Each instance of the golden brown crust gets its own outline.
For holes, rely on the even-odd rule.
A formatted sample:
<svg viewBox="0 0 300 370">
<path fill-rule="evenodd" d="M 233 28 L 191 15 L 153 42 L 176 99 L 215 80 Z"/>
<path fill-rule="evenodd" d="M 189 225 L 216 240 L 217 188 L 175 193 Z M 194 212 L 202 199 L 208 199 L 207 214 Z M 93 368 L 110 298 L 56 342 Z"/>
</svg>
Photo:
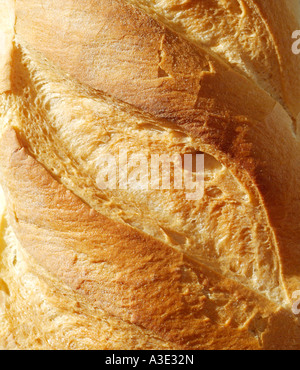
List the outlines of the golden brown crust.
<svg viewBox="0 0 300 370">
<path fill-rule="evenodd" d="M 298 184 L 298 142 L 292 129 L 293 123 L 280 105 L 254 84 L 203 50 L 191 44 L 134 7 L 118 0 L 84 1 L 84 8 L 94 10 L 82 12 L 82 1 L 72 0 L 63 3 L 49 0 L 41 8 L 39 2 L 34 0 L 24 6 L 20 0 L 17 3 L 17 33 L 38 50 L 81 82 L 108 93 L 156 116 L 178 124 L 191 135 L 200 139 L 207 153 L 213 155 L 234 173 L 258 201 L 263 203 L 278 245 L 278 253 L 282 263 L 282 269 L 289 297 L 297 287 L 300 276 L 300 254 L 294 251 L 300 237 L 299 223 L 295 210 L 299 203 Z M 35 19 L 32 27 L 26 27 L 27 19 Z M 283 222 L 293 232 L 286 233 L 282 229 Z M 84 40 L 82 44 L 81 30 L 85 30 Z M 282 189 L 291 189 L 283 194 Z M 41 32 L 45 27 L 48 32 Z"/>
<path fill-rule="evenodd" d="M 167 350 L 178 349 L 177 345 L 160 340 L 147 330 L 122 320 L 94 307 L 82 296 L 51 275 L 30 256 L 19 243 L 12 229 L 8 224 L 6 215 L 1 221 L 0 254 L 1 252 L 0 269 L 1 274 L 0 283 L 0 350 L 10 350 L 14 349 L 23 350 L 117 350 Z"/>
<path fill-rule="evenodd" d="M 0 148 L 0 171 L 8 202 L 9 220 L 22 246 L 51 275 L 87 300 L 89 307 L 103 309 L 108 315 L 145 330 L 167 346 L 185 349 L 299 349 L 300 338 L 298 321 L 290 314 L 290 302 L 285 302 L 300 285 L 300 223 L 298 217 L 300 198 L 299 140 L 295 127 L 287 112 L 263 90 L 205 49 L 193 44 L 136 8 L 121 0 L 77 0 L 57 1 L 17 0 L 16 48 L 13 56 L 11 41 L 7 43 L 5 67 L 15 76 L 6 79 L 11 92 L 1 95 L 0 106 L 4 124 L 0 127 L 0 135 L 6 126 L 19 128 L 19 136 L 11 129 L 3 136 Z M 85 131 L 72 122 L 73 117 L 61 113 L 59 125 L 50 108 L 54 111 L 55 100 L 63 97 L 59 85 L 52 98 L 43 91 L 43 81 L 24 67 L 19 59 L 25 43 L 40 52 L 61 69 L 65 84 L 73 88 L 72 76 L 87 87 L 69 92 L 76 104 L 85 104 L 89 113 L 88 93 L 98 102 L 100 110 L 97 124 L 109 130 L 108 118 L 120 129 L 120 118 L 127 119 L 130 127 L 135 119 L 158 126 L 166 124 L 191 138 L 197 146 L 218 160 L 232 175 L 232 181 L 241 184 L 252 204 L 257 206 L 265 238 L 269 241 L 269 250 L 259 256 L 259 268 L 274 268 L 280 295 L 274 304 L 256 290 L 245 287 L 239 279 L 234 280 L 199 262 L 197 258 L 175 248 L 171 242 L 166 244 L 126 224 L 98 212 L 89 205 L 90 197 L 82 196 L 82 200 L 70 191 L 72 177 L 53 179 L 58 172 L 52 166 L 57 158 L 57 164 L 78 175 L 77 188 L 92 181 L 92 167 L 83 145 L 78 145 L 78 153 L 72 155 L 74 137 L 60 126 L 61 122 L 90 139 L 96 134 L 89 125 Z M 104 91 L 148 113 L 138 112 L 128 105 L 109 98 L 99 90 Z M 261 15 L 269 18 L 269 11 L 262 2 L 253 0 Z M 37 59 L 37 64 L 46 68 L 45 76 L 52 82 L 54 72 Z M 258 249 L 265 247 L 253 230 L 249 238 L 254 238 Z M 84 155 L 89 168 L 83 171 L 78 163 Z M 48 161 L 42 151 L 50 148 L 54 157 Z M 247 245 L 245 251 L 252 263 L 252 246 Z M 74 111 L 74 121 L 82 113 L 81 105 Z M 282 64 L 287 57 L 278 45 Z M 25 58 L 32 69 L 30 51 Z M 181 147 L 172 137 L 170 145 Z M 271 33 L 277 46 L 278 33 Z M 278 18 L 279 30 L 286 24 Z M 280 0 L 276 12 L 284 6 Z M 189 216 L 190 206 L 183 209 Z M 74 107 L 64 102 L 66 109 Z M 115 110 L 106 109 L 110 103 Z M 288 92 L 285 100 L 291 101 Z"/>
<path fill-rule="evenodd" d="M 14 131 L 10 131 L 1 139 L 5 144 L 5 150 L 1 154 L 1 171 L 10 204 L 10 220 L 13 224 L 19 239 L 30 254 L 45 268 L 73 289 L 86 297 L 93 305 L 103 308 L 108 313 L 150 330 L 161 338 L 181 346 L 185 349 L 246 349 L 298 347 L 293 341 L 299 333 L 293 318 L 263 298 L 232 281 L 222 277 L 205 267 L 188 259 L 182 254 L 157 241 L 126 226 L 113 222 L 92 210 L 50 176 L 46 170 L 30 156 L 18 141 Z M 285 335 L 285 345 L 273 340 L 268 344 L 269 331 L 273 338 L 282 335 L 282 322 L 291 327 L 290 337 Z M 230 313 L 225 323 L 218 325 L 218 320 Z M 268 325 L 280 316 L 280 326 Z M 259 320 L 264 328 L 261 333 L 256 325 Z"/>
<path fill-rule="evenodd" d="M 269 93 L 278 101 L 285 106 L 293 118 L 297 118 L 300 111 L 300 68 L 299 57 L 291 54 L 291 36 L 294 31 L 299 28 L 300 20 L 297 16 L 297 1 L 283 0 L 276 1 L 254 0 L 229 0 L 225 1 L 213 0 L 190 1 L 174 0 L 128 0 L 134 5 L 140 7 L 152 16 L 166 24 L 177 32 L 198 45 L 214 52 L 229 62 L 239 72 L 246 75 Z"/>
<path fill-rule="evenodd" d="M 300 19 L 297 13 L 297 6 L 300 7 L 295 2 L 287 0 L 272 1 L 256 0 L 252 0 L 254 6 L 258 11 L 262 18 L 263 22 L 267 25 L 272 43 L 276 53 L 277 60 L 280 70 L 280 74 L 281 94 L 282 100 L 295 120 L 299 118 L 300 110 L 300 67 L 299 56 L 291 53 L 291 36 L 295 30 L 299 29 L 300 23 Z"/>
</svg>

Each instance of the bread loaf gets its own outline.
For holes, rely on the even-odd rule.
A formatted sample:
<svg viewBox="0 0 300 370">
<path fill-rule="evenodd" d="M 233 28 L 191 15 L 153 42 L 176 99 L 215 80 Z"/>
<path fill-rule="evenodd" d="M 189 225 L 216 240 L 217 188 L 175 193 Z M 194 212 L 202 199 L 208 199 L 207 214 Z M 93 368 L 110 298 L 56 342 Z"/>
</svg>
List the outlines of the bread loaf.
<svg viewBox="0 0 300 370">
<path fill-rule="evenodd" d="M 291 53 L 292 32 L 299 27 L 297 3 L 289 0 L 272 1 L 248 0 L 157 1 L 153 0 L 42 0 L 2 0 L 0 7 L 0 35 L 3 46 L 0 58 L 0 180 L 5 195 L 1 195 L 0 276 L 0 349 L 300 349 L 300 322 L 293 309 L 295 292 L 300 290 L 300 144 L 299 139 L 300 57 Z M 101 188 L 98 176 L 104 178 L 106 169 L 98 163 L 100 158 L 110 156 L 117 158 L 124 149 L 129 157 L 142 155 L 150 163 L 153 156 L 167 155 L 182 158 L 204 156 L 204 187 L 202 197 L 188 200 L 184 188 L 147 189 L 148 174 L 137 179 L 139 189 L 130 182 L 126 188 Z"/>
</svg>

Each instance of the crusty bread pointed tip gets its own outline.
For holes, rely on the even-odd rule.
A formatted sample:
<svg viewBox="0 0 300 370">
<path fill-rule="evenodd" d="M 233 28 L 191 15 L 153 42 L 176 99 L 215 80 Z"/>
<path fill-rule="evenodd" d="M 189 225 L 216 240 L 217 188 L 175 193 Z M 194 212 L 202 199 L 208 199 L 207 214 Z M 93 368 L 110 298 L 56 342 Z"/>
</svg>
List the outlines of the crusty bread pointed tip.
<svg viewBox="0 0 300 370">
<path fill-rule="evenodd" d="M 300 322 L 295 309 L 295 297 L 300 288 L 300 191 L 299 130 L 295 123 L 299 114 L 300 62 L 286 47 L 290 30 L 297 25 L 293 0 L 266 1 L 254 0 L 201 1 L 197 2 L 142 0 L 42 0 L 3 0 L 0 5 L 0 36 L 4 46 L 0 55 L 0 180 L 5 196 L 0 195 L 0 349 L 249 349 L 300 349 Z M 185 156 L 203 153 L 205 166 L 203 196 L 189 201 L 183 189 L 144 188 L 149 176 L 139 176 L 139 187 L 107 188 L 99 186 L 99 176 L 106 176 L 107 167 L 99 165 L 99 158 L 110 156 L 118 158 L 123 149 L 129 157 L 142 155 L 150 162 L 154 155 Z"/>
</svg>

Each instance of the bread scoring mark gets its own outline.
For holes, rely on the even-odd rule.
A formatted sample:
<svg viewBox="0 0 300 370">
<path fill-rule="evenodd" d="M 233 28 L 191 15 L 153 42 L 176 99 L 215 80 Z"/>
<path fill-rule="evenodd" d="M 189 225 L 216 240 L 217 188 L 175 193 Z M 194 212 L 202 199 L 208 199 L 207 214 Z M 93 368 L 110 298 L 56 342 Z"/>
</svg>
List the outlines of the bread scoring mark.
<svg viewBox="0 0 300 370">
<path fill-rule="evenodd" d="M 0 292 L 0 347 L 4 349 L 34 349 L 55 350 L 78 349 L 83 350 L 90 349 L 119 349 L 125 347 L 129 349 L 176 349 L 176 346 L 158 339 L 145 329 L 140 328 L 106 313 L 102 310 L 94 307 L 91 302 L 87 303 L 86 298 L 77 294 L 63 282 L 45 270 L 20 244 L 11 226 L 6 225 L 1 235 L 5 238 L 5 250 L 0 265 L 0 273 L 10 291 L 10 296 Z M 3 299 L 1 303 L 1 294 Z"/>
<path fill-rule="evenodd" d="M 292 19 L 291 8 L 295 12 L 296 5 L 290 6 L 290 10 L 286 8 L 286 4 L 281 1 L 274 2 L 271 7 L 263 1 L 221 0 L 212 0 L 184 2 L 177 0 L 168 1 L 128 0 L 128 1 L 191 42 L 202 48 L 207 48 L 209 52 L 213 52 L 230 63 L 232 67 L 267 91 L 289 111 L 291 117 L 297 116 L 300 109 L 299 103 L 300 89 L 297 85 L 299 73 L 299 63 L 294 63 L 290 57 L 290 35 L 297 27 L 297 23 Z M 294 79 L 290 79 L 289 74 L 290 70 L 294 70 Z M 286 24 L 286 19 L 290 19 L 290 24 Z"/>
<path fill-rule="evenodd" d="M 276 253 L 272 257 L 270 285 L 268 291 L 263 282 L 267 280 L 250 274 L 268 270 L 259 268 L 262 262 L 260 254 L 264 255 L 264 244 L 257 250 L 255 238 L 250 239 L 250 246 L 245 245 L 248 240 L 243 241 L 243 234 L 230 232 L 232 226 L 236 228 L 236 215 L 232 217 L 230 211 L 234 207 L 242 222 L 247 224 L 250 231 L 255 227 L 251 223 L 260 222 L 264 224 L 263 217 L 258 222 L 254 216 L 245 217 L 247 209 L 256 213 L 257 200 L 244 189 L 227 168 L 210 155 L 205 154 L 206 167 L 206 189 L 216 186 L 220 191 L 215 192 L 205 191 L 203 201 L 192 205 L 185 201 L 185 193 L 155 191 L 150 194 L 139 192 L 111 192 L 99 190 L 96 179 L 98 171 L 96 164 L 101 153 L 118 153 L 118 147 L 129 147 L 129 154 L 135 154 L 141 147 L 149 157 L 153 153 L 195 153 L 199 151 L 209 152 L 212 147 L 203 145 L 202 138 L 196 139 L 173 123 L 155 119 L 138 111 L 103 94 L 79 85 L 59 72 L 39 56 L 19 46 L 19 51 L 15 53 L 14 66 L 17 75 L 27 76 L 24 80 L 14 79 L 14 96 L 7 96 L 19 109 L 4 114 L 18 127 L 21 137 L 28 146 L 29 151 L 51 172 L 55 179 L 62 183 L 92 207 L 112 219 L 121 221 L 166 243 L 173 248 L 180 249 L 195 259 L 203 261 L 210 266 L 221 268 L 224 274 L 230 276 L 243 284 L 248 285 L 252 282 L 268 296 L 272 295 L 275 300 L 281 301 L 277 273 Z M 240 152 L 244 145 L 243 153 L 251 158 L 251 146 L 243 144 L 248 131 L 246 123 L 241 129 L 234 133 L 234 139 L 229 135 L 220 136 L 220 127 L 216 125 L 216 145 L 222 145 L 226 151 L 236 145 Z M 251 266 L 242 262 L 245 248 L 254 248 L 256 258 L 251 261 Z M 162 229 L 185 235 L 185 239 L 178 243 L 178 239 L 170 237 L 170 232 L 166 233 Z M 207 129 L 215 124 L 215 117 L 207 117 Z M 234 246 L 239 246 L 241 250 L 235 252 L 234 257 L 230 252 Z M 27 110 L 27 116 L 22 115 L 23 110 Z M 228 120 L 227 124 L 229 129 L 232 121 Z"/>
<path fill-rule="evenodd" d="M 110 220 L 98 213 L 91 219 L 90 208 L 72 193 L 65 196 L 67 189 L 56 182 L 44 168 L 34 160 L 27 160 L 28 153 L 18 152 L 20 159 L 19 166 L 0 168 L 5 171 L 10 174 L 9 189 L 16 201 L 22 220 L 22 225 L 13 223 L 16 234 L 24 247 L 45 269 L 87 299 L 91 305 L 103 309 L 110 314 L 145 328 L 163 340 L 167 340 L 183 349 L 224 348 L 230 343 L 229 347 L 237 346 L 242 349 L 265 347 L 263 335 L 260 339 L 260 346 L 249 328 L 258 308 L 250 302 L 255 301 L 265 316 L 272 316 L 277 307 L 258 294 L 198 263 L 187 256 L 146 235 Z M 10 148 L 1 153 L 1 167 L 6 162 L 16 138 L 12 131 L 5 136 Z M 46 194 L 41 204 L 36 197 L 37 191 Z M 282 311 L 280 315 L 292 325 L 292 318 Z M 29 215 L 28 209 L 23 207 L 25 198 L 31 205 Z M 29 218 L 39 212 L 39 218 Z M 144 306 L 148 299 L 152 305 Z M 42 239 L 44 246 L 39 245 Z"/>
<path fill-rule="evenodd" d="M 255 125 L 259 124 L 257 122 L 253 121 L 254 122 L 249 122 L 245 123 L 245 127 L 242 127 L 242 125 L 236 129 L 241 129 L 237 136 L 238 140 L 236 140 L 236 150 L 238 146 L 239 147 L 243 147 L 243 151 L 239 152 L 242 158 L 243 155 L 251 157 L 251 149 L 252 151 L 251 143 L 248 147 L 246 140 L 244 140 L 246 135 L 244 136 L 243 136 L 247 130 L 243 129 L 252 124 Z M 59 160 L 64 159 L 62 160 L 67 160 L 68 166 L 71 163 L 73 166 L 73 171 L 74 167 L 78 169 L 76 170 L 79 171 L 77 166 L 80 161 L 81 160 L 85 160 L 88 158 L 88 154 L 81 155 L 75 159 L 73 163 L 72 161 L 68 162 L 68 159 L 69 161 L 67 150 L 62 157 L 61 159 L 59 156 Z M 38 118 L 36 119 L 40 122 L 42 115 L 42 119 L 45 119 L 44 115 L 45 115 L 47 119 L 47 114 L 49 114 L 49 112 L 53 107 L 49 105 L 45 104 L 45 108 L 44 112 L 40 115 L 40 112 L 35 112 L 31 113 L 31 117 Z M 248 242 L 251 237 L 250 232 L 249 234 L 249 229 L 245 228 L 242 233 L 247 241 Z M 39 145 L 40 143 L 38 138 L 31 138 L 27 140 L 31 140 L 32 140 L 32 146 L 37 145 L 35 144 Z M 229 148 L 232 141 L 232 137 L 230 137 L 230 139 L 226 141 L 225 139 L 224 144 L 225 146 L 226 144 L 226 149 L 228 149 Z M 219 121 L 219 125 L 215 124 L 215 129 L 220 128 L 222 124 L 226 125 L 224 121 L 220 122 Z M 261 261 L 259 262 L 263 262 L 263 258 L 259 255 L 259 251 L 257 251 L 257 257 L 258 263 L 260 259 Z M 239 272 L 238 271 L 236 267 L 237 266 L 230 266 L 231 270 L 235 273 Z M 47 129 L 44 126 L 41 131 L 42 133 L 47 135 L 48 133 Z M 221 210 L 223 206 L 223 204 L 221 208 L 220 205 L 221 204 L 217 205 L 215 209 L 218 209 L 218 211 L 221 217 L 220 209 Z M 114 135 L 110 135 L 110 140 L 105 140 L 104 144 L 109 144 L 109 141 L 112 140 Z M 266 187 L 267 190 L 268 188 L 263 182 L 258 184 L 261 188 Z M 25 112 L 27 111 L 24 111 L 24 117 L 22 117 L 22 120 L 27 121 L 30 116 L 29 117 L 27 116 L 26 118 Z M 71 180 L 68 176 L 63 180 L 67 183 Z M 264 168 L 262 167 L 258 167 L 258 171 L 264 172 Z M 50 165 L 51 171 L 55 172 L 55 167 Z M 246 199 L 248 194 L 246 194 L 246 198 L 241 197 L 249 202 L 250 196 Z M 258 178 L 255 178 L 252 183 L 251 186 L 257 185 L 254 181 Z M 73 122 L 73 120 L 75 116 L 75 113 L 74 116 L 72 120 L 66 120 L 66 122 Z M 286 211 L 284 208 L 282 214 L 286 216 Z M 91 180 L 84 184 L 88 184 L 89 187 L 91 184 Z M 205 123 L 207 126 L 208 129 L 209 127 L 209 122 L 206 121 Z M 287 135 L 278 135 L 281 137 L 290 137 Z M 58 148 L 53 147 L 52 149 L 55 151 L 58 151 Z M 29 129 L 24 136 L 27 139 L 25 135 L 30 134 Z M 267 240 L 268 244 L 267 245 L 269 246 L 271 238 Z M 84 284 L 79 284 L 80 288 L 82 289 Z M 240 209 L 242 201 L 239 205 L 238 203 L 238 209 Z M 253 170 L 255 171 L 256 170 L 255 165 L 253 165 Z M 270 210 L 270 206 L 266 206 L 265 208 Z M 257 224 L 260 224 L 260 220 L 256 220 Z M 90 286 L 90 282 L 88 282 L 87 287 L 88 285 L 88 289 L 90 289 L 89 284 Z M 195 133 L 197 132 L 197 128 L 195 124 Z M 223 127 L 224 131 L 228 128 L 225 126 Z M 278 127 L 274 126 L 274 129 L 278 129 L 280 131 Z M 57 136 L 53 136 L 54 139 L 57 140 Z M 137 313 L 134 317 L 140 317 Z M 160 107 L 160 111 L 162 112 L 163 111 L 162 107 Z M 264 136 L 266 136 L 271 133 L 270 132 L 266 132 L 268 133 Z M 228 126 L 229 124 L 234 122 L 229 122 L 229 119 L 228 121 Z M 241 162 L 241 167 L 243 170 L 243 165 Z M 270 253 L 270 249 L 268 247 L 268 253 Z M 218 135 L 216 135 L 215 138 L 218 139 Z M 270 146 L 266 145 L 265 147 L 267 148 Z M 175 60 L 174 65 L 176 65 L 176 61 Z M 60 153 L 60 155 L 63 151 L 63 149 Z M 263 237 L 265 237 L 265 234 L 263 234 Z M 71 153 L 74 149 L 70 151 Z M 223 197 L 225 195 L 225 191 L 224 193 Z M 20 102 L 17 99 L 18 103 Z M 90 108 L 90 105 L 87 106 Z M 250 160 L 253 158 L 249 158 Z M 78 111 L 75 112 L 78 113 Z M 236 119 L 236 118 L 237 117 L 233 118 Z M 267 165 L 270 166 L 270 164 Z M 251 173 L 254 174 L 254 173 L 255 172 Z M 266 259 L 269 260 L 269 258 Z M 273 123 L 276 121 L 272 122 Z M 71 158 L 74 159 L 76 158 Z M 79 162 L 78 160 L 79 157 Z"/>
</svg>

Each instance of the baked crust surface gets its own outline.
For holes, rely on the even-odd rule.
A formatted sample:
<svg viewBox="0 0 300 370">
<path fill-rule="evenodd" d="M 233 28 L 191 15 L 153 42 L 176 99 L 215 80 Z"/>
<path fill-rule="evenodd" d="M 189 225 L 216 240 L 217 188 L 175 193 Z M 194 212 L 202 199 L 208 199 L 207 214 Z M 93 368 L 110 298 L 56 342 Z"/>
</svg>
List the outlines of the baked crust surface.
<svg viewBox="0 0 300 370">
<path fill-rule="evenodd" d="M 269 9 L 262 1 L 205 1 L 198 6 L 191 2 L 96 0 L 39 1 L 5 0 L 0 8 L 4 52 L 0 56 L 1 79 L 0 84 L 0 176 L 5 195 L 1 211 L 0 319 L 3 323 L 0 333 L 0 346 L 4 348 L 167 349 L 300 349 L 300 330 L 298 318 L 292 314 L 293 294 L 300 286 L 300 224 L 298 213 L 300 206 L 299 139 L 297 121 L 299 110 L 299 59 L 286 49 L 288 31 L 299 23 L 291 10 L 292 2 L 280 0 Z M 97 158 L 104 153 L 117 154 L 120 148 L 127 148 L 130 153 L 205 153 L 205 187 L 203 200 L 187 202 L 182 192 L 173 190 L 166 192 L 104 191 L 97 188 Z M 220 17 L 224 20 L 219 31 L 195 27 L 199 20 L 217 22 Z M 246 28 L 256 42 L 246 44 L 242 34 Z M 239 9 L 240 23 L 231 21 Z M 21 313 L 26 299 L 29 306 Z M 225 44 L 223 51 L 216 45 Z M 268 75 L 270 67 L 275 75 Z"/>
</svg>

